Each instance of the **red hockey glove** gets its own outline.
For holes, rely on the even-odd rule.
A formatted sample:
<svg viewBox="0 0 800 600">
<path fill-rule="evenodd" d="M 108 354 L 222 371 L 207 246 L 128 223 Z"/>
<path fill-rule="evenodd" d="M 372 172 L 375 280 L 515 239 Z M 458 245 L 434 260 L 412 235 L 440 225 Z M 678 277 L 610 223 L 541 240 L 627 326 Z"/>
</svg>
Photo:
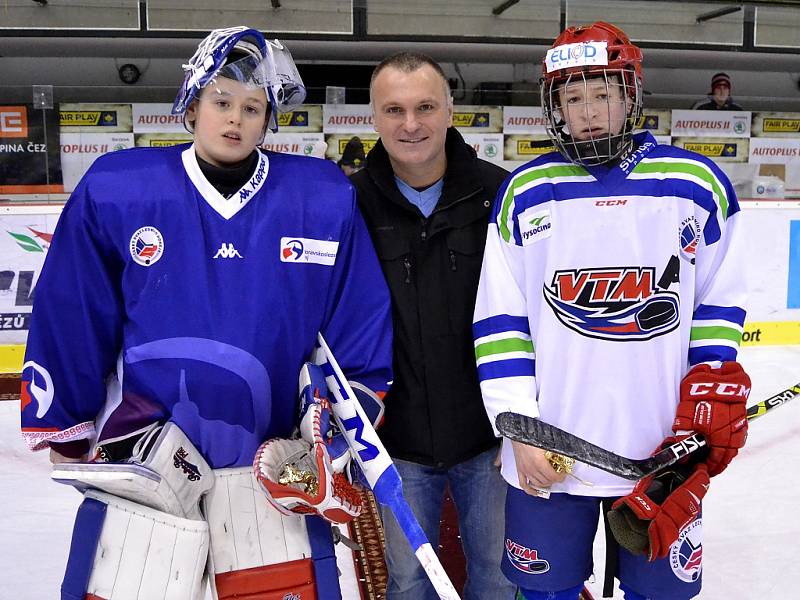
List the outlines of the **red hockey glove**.
<svg viewBox="0 0 800 600">
<path fill-rule="evenodd" d="M 701 501 L 708 489 L 709 477 L 705 463 L 689 467 L 685 466 L 651 475 L 639 481 L 630 494 L 617 500 L 608 514 L 608 522 L 614 536 L 621 546 L 635 554 L 645 554 L 650 562 L 666 556 L 670 547 L 678 538 L 681 531 L 697 517 L 701 509 Z M 688 477 L 683 471 L 689 471 Z"/>
<path fill-rule="evenodd" d="M 710 476 L 714 476 L 724 471 L 746 441 L 747 433 L 746 403 L 750 392 L 751 381 L 738 362 L 724 362 L 721 368 L 714 369 L 705 364 L 695 366 L 684 378 L 680 387 L 680 400 L 673 425 L 673 432 L 680 433 L 692 431 L 705 435 L 709 450 L 705 461 Z"/>
</svg>

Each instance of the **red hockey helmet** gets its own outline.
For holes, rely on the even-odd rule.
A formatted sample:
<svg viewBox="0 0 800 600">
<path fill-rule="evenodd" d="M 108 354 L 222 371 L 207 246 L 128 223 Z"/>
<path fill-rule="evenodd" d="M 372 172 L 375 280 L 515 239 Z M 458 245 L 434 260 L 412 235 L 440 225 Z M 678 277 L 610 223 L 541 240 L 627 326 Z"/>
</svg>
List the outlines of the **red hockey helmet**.
<svg viewBox="0 0 800 600">
<path fill-rule="evenodd" d="M 634 126 L 642 112 L 642 54 L 623 31 L 615 26 L 604 22 L 596 22 L 590 25 L 570 27 L 559 35 L 543 59 L 540 86 L 543 111 L 548 121 L 548 133 L 558 149 L 576 163 L 586 165 L 604 164 L 616 159 L 629 148 Z M 588 82 L 592 78 L 602 78 L 607 89 L 614 87 L 621 88 L 623 98 L 627 99 L 624 125 L 620 131 L 607 132 L 603 137 L 593 137 L 587 140 L 576 140 L 569 132 L 559 101 L 558 88 L 563 85 Z"/>
</svg>

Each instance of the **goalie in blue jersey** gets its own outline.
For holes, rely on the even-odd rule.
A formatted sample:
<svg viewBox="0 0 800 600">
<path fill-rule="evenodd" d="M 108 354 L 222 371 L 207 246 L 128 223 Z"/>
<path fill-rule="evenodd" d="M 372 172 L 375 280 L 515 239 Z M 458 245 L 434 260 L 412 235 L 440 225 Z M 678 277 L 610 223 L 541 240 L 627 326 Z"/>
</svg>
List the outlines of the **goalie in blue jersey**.
<svg viewBox="0 0 800 600">
<path fill-rule="evenodd" d="M 62 597 L 192 599 L 202 594 L 203 581 L 210 578 L 216 598 L 239 597 L 245 592 L 263 597 L 341 598 L 330 528 L 318 515 L 341 522 L 358 514 L 358 498 L 343 475 L 348 451 L 333 456 L 326 449 L 329 433 L 322 430 L 325 391 L 301 381 L 307 423 L 290 456 L 260 453 L 261 464 L 276 476 L 270 487 L 258 484 L 251 469 L 258 448 L 268 440 L 288 439 L 299 426 L 298 374 L 314 350 L 318 332 L 323 333 L 346 377 L 376 406 L 391 377 L 391 336 L 388 292 L 350 184 L 335 164 L 318 159 L 260 151 L 267 130 L 277 130 L 277 114 L 303 102 L 306 91 L 287 47 L 248 27 L 213 30 L 190 59 L 172 112 L 182 115 L 195 142 L 163 149 L 137 148 L 100 156 L 90 168 L 63 209 L 38 285 L 23 371 L 21 419 L 23 437 L 32 450 L 49 449 L 56 479 L 76 486 L 87 494 L 77 516 Z M 304 465 L 306 485 L 286 475 L 286 465 Z"/>
<path fill-rule="evenodd" d="M 609 536 L 609 573 L 618 577 L 627 600 L 681 600 L 699 594 L 702 568 L 701 503 L 712 477 L 723 471 L 746 441 L 745 407 L 751 382 L 736 359 L 744 322 L 745 283 L 740 209 L 729 178 L 708 157 L 657 142 L 649 132 L 635 132 L 642 112 L 642 53 L 620 29 L 605 22 L 565 29 L 545 55 L 541 83 L 542 112 L 556 150 L 518 168 L 499 191 L 490 223 L 474 319 L 475 347 L 484 405 L 492 423 L 503 410 L 536 417 L 618 454 L 643 459 L 663 444 L 694 431 L 705 434 L 711 450 L 701 463 L 681 465 L 669 474 L 649 477 L 636 484 L 578 462 L 569 478 L 558 460 L 539 449 L 504 439 L 501 471 L 508 484 L 503 571 L 528 600 L 575 600 L 593 570 L 592 544 L 603 505 L 618 544 Z"/>
</svg>

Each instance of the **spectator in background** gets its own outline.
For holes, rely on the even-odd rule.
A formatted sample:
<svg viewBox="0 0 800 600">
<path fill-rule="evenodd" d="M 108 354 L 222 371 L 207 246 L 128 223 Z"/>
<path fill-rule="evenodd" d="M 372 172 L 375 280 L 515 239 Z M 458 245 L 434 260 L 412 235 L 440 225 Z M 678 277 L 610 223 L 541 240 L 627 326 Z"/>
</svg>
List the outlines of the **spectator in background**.
<svg viewBox="0 0 800 600">
<path fill-rule="evenodd" d="M 349 176 L 361 170 L 364 166 L 365 154 L 363 144 L 358 136 L 353 136 L 347 143 L 340 159 L 337 164 L 347 176 Z"/>
<path fill-rule="evenodd" d="M 692 107 L 696 110 L 713 110 L 740 111 L 744 108 L 732 101 L 731 94 L 732 89 L 730 77 L 725 72 L 715 73 L 711 80 L 711 89 L 706 100 L 700 101 Z"/>
</svg>

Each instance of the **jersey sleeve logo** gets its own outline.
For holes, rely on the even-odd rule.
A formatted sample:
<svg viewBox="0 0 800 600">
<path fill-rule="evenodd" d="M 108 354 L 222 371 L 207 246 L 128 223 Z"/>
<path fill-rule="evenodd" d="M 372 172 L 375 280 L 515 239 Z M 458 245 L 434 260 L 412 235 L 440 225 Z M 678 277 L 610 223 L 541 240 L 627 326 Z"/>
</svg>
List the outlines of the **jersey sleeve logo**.
<svg viewBox="0 0 800 600">
<path fill-rule="evenodd" d="M 281 262 L 290 263 L 308 263 L 325 265 L 330 266 L 334 265 L 338 251 L 339 241 L 319 240 L 310 238 L 292 237 L 283 237 L 280 241 L 280 258 Z"/>
<path fill-rule="evenodd" d="M 140 228 L 132 235 L 129 246 L 131 256 L 136 263 L 143 266 L 151 266 L 157 262 L 162 256 L 164 251 L 164 243 L 162 234 L 157 228 L 150 226 L 146 226 Z"/>
<path fill-rule="evenodd" d="M 680 302 L 679 295 L 660 286 L 664 278 L 657 283 L 655 269 L 650 267 L 612 267 L 606 268 L 556 271 L 550 286 L 545 285 L 543 291 L 545 299 L 559 321 L 567 327 L 586 337 L 616 341 L 648 340 L 674 330 L 680 322 Z"/>
<path fill-rule="evenodd" d="M 700 226 L 694 216 L 690 216 L 682 221 L 680 225 L 679 239 L 681 256 L 693 264 L 695 263 L 695 257 L 698 244 L 700 240 L 701 232 Z"/>
</svg>

